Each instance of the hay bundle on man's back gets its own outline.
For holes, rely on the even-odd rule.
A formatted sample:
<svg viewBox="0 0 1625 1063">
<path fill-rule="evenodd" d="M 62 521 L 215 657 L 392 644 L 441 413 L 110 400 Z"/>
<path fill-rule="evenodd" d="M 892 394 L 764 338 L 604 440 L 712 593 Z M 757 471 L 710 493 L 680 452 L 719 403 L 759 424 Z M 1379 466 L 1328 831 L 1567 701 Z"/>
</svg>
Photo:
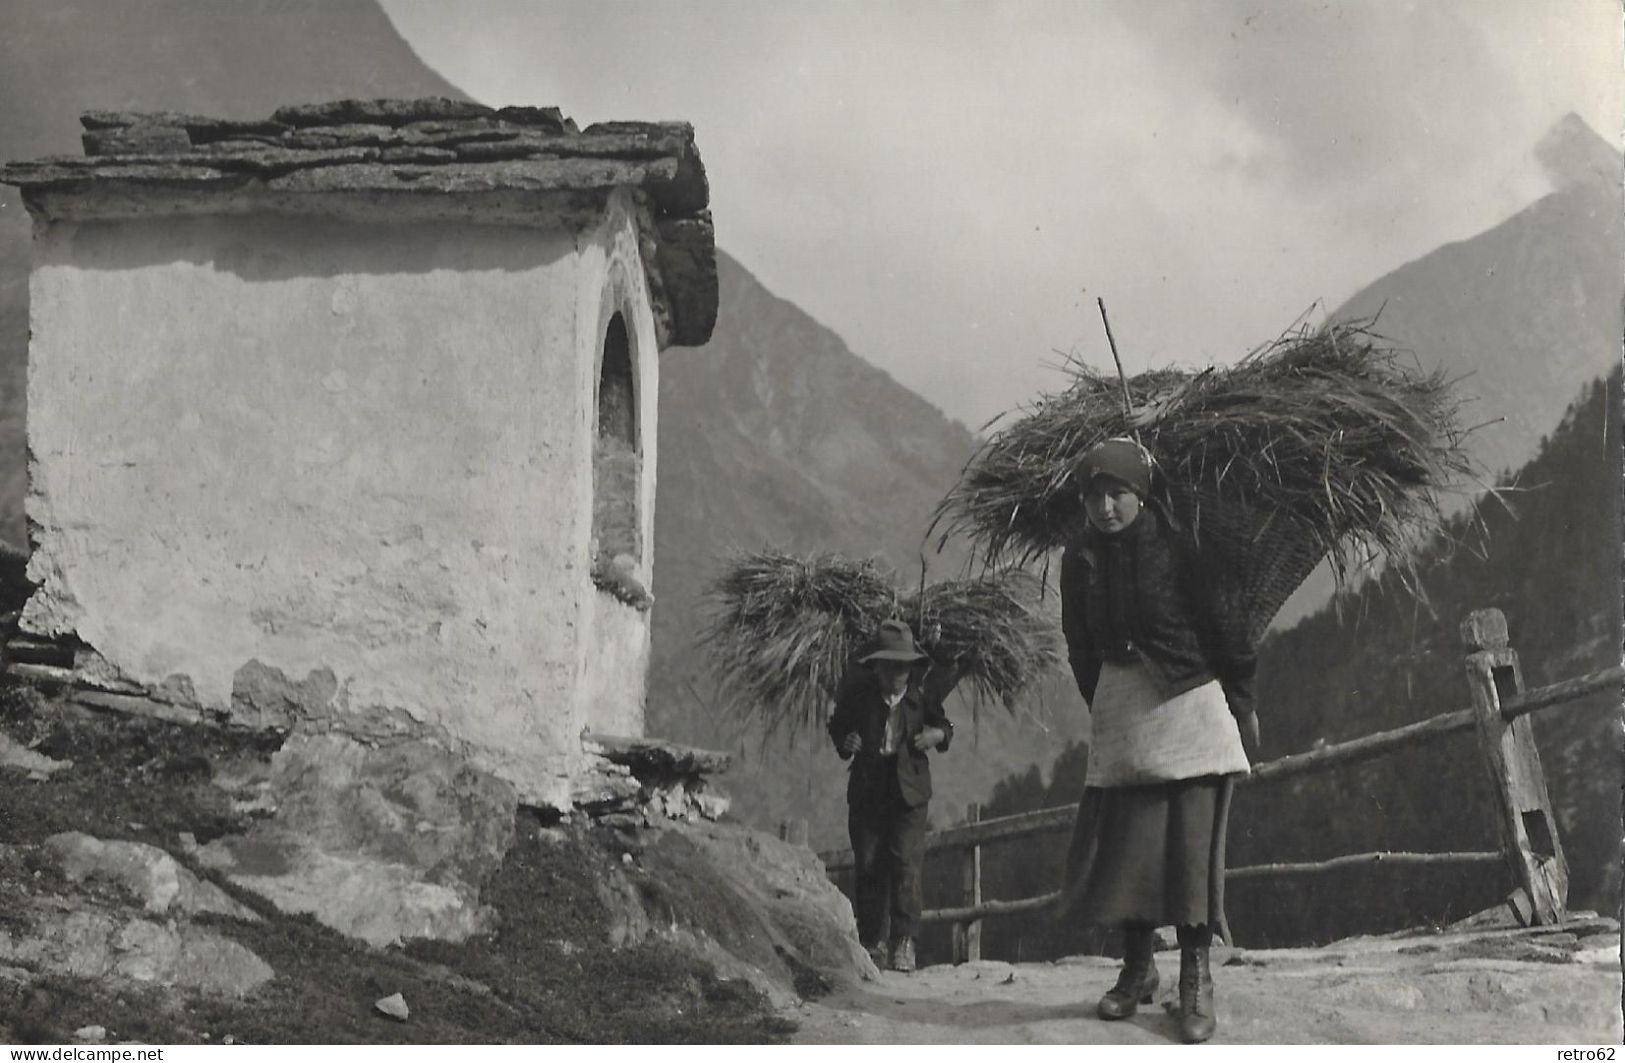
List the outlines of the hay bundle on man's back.
<svg viewBox="0 0 1625 1063">
<path fill-rule="evenodd" d="M 1039 609 L 1037 581 L 1018 571 L 927 585 L 921 593 L 905 593 L 874 560 L 855 561 L 832 553 L 803 558 L 771 550 L 734 557 L 709 589 L 713 617 L 700 637 L 722 691 L 734 705 L 765 720 L 770 731 L 782 726 L 793 732 L 803 725 L 822 726 L 844 675 L 887 618 L 897 617 L 911 624 L 919 648 L 932 659 L 927 683 L 946 693 L 964 681 L 974 698 L 1002 700 L 1007 706 L 1059 661 L 1059 640 L 1054 621 Z"/>
<path fill-rule="evenodd" d="M 938 509 L 935 527 L 969 535 L 988 562 L 1026 562 L 1062 546 L 1083 525 L 1076 471 L 1081 454 L 1106 437 L 1135 434 L 1152 453 L 1163 474 L 1169 508 L 1213 568 L 1228 572 L 1255 634 L 1261 632 L 1290 593 L 1320 561 L 1329 557 L 1340 582 L 1355 563 L 1379 556 L 1406 568 L 1421 535 L 1439 523 L 1438 491 L 1463 485 L 1472 475 L 1456 416 L 1457 401 L 1444 377 L 1409 368 L 1369 330 L 1369 322 L 1351 322 L 1291 334 L 1227 369 L 1153 371 L 1127 380 L 1131 411 L 1124 411 L 1123 383 L 1078 365 L 1068 390 L 1045 398 L 983 445 Z"/>
</svg>

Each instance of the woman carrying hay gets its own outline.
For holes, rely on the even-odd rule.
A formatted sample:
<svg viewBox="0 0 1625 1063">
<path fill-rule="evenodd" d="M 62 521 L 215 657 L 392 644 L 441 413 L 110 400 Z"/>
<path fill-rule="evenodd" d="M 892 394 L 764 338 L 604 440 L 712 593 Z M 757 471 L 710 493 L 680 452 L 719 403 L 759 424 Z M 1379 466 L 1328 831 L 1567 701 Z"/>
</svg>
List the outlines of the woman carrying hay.
<svg viewBox="0 0 1625 1063">
<path fill-rule="evenodd" d="M 1204 575 L 1152 496 L 1153 462 L 1138 441 L 1113 437 L 1087 450 L 1078 469 L 1087 522 L 1064 552 L 1060 578 L 1063 628 L 1077 685 L 1090 706 L 1093 721 L 1086 784 L 1069 849 L 1061 909 L 1066 918 L 1124 929 L 1125 959 L 1118 982 L 1098 1001 L 1102 1019 L 1125 1019 L 1153 998 L 1160 978 L 1153 958 L 1155 928 L 1173 924 L 1180 943 L 1179 1026 L 1186 1043 L 1205 1041 L 1216 1031 L 1208 953 L 1213 930 L 1223 924 L 1224 822 L 1232 777 L 1250 770 L 1242 736 L 1256 750 L 1257 724 L 1251 699 L 1256 657 L 1244 623 L 1216 614 L 1216 598 L 1204 588 Z"/>
</svg>

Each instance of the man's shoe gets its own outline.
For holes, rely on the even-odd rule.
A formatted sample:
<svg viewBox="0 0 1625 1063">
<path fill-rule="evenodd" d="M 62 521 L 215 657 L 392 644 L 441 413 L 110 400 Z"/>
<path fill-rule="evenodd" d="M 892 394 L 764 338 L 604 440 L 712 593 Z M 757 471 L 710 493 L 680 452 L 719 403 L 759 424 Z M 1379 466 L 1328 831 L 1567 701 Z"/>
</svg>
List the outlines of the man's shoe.
<svg viewBox="0 0 1625 1063">
<path fill-rule="evenodd" d="M 916 969 L 915 945 L 911 938 L 901 938 L 893 942 L 890 968 L 895 971 L 905 973 L 913 973 Z"/>
<path fill-rule="evenodd" d="M 1154 943 L 1154 927 L 1131 926 L 1125 928 L 1125 952 L 1124 963 L 1116 984 L 1102 996 L 1097 1006 L 1097 1014 L 1104 1020 L 1117 1020 L 1129 1018 L 1136 1014 L 1139 1005 L 1151 1003 L 1160 981 L 1153 957 Z"/>
<path fill-rule="evenodd" d="M 890 958 L 887 946 L 883 942 L 865 946 L 865 951 L 878 970 L 883 971 L 887 970 L 890 964 Z"/>
</svg>

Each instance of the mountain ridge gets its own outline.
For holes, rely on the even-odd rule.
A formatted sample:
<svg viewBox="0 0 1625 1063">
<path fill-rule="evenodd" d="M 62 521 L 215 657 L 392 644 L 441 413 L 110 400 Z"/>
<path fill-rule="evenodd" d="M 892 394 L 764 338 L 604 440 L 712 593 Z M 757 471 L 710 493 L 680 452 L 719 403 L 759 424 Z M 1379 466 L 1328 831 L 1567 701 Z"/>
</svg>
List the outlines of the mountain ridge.
<svg viewBox="0 0 1625 1063">
<path fill-rule="evenodd" d="M 1378 318 L 1377 329 L 1417 355 L 1422 368 L 1462 377 L 1461 388 L 1477 398 L 1464 412 L 1470 421 L 1490 421 L 1470 436 L 1467 445 L 1491 474 L 1515 470 L 1530 459 L 1539 440 L 1560 421 L 1579 383 L 1606 374 L 1620 357 L 1619 256 L 1625 245 L 1625 217 L 1605 182 L 1577 179 L 1524 208 L 1499 226 L 1438 248 L 1387 273 L 1352 296 L 1333 315 L 1340 318 Z M 1610 153 L 1616 173 L 1625 165 L 1617 153 Z"/>
</svg>

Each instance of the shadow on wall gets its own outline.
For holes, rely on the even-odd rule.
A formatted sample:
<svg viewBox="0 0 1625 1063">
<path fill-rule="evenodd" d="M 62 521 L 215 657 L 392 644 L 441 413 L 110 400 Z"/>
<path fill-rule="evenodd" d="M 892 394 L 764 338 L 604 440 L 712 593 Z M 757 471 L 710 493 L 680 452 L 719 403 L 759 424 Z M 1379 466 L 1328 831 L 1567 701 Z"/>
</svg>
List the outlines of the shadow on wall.
<svg viewBox="0 0 1625 1063">
<path fill-rule="evenodd" d="M 180 262 L 212 267 L 252 283 L 357 275 L 424 274 L 440 271 L 523 272 L 554 264 L 576 253 L 573 229 L 602 220 L 602 205 L 594 215 L 582 210 L 548 214 L 548 228 L 512 228 L 444 220 L 369 222 L 268 214 L 251 216 L 219 215 L 117 219 L 84 223 L 71 232 L 72 266 L 87 270 L 123 271 Z"/>
</svg>

